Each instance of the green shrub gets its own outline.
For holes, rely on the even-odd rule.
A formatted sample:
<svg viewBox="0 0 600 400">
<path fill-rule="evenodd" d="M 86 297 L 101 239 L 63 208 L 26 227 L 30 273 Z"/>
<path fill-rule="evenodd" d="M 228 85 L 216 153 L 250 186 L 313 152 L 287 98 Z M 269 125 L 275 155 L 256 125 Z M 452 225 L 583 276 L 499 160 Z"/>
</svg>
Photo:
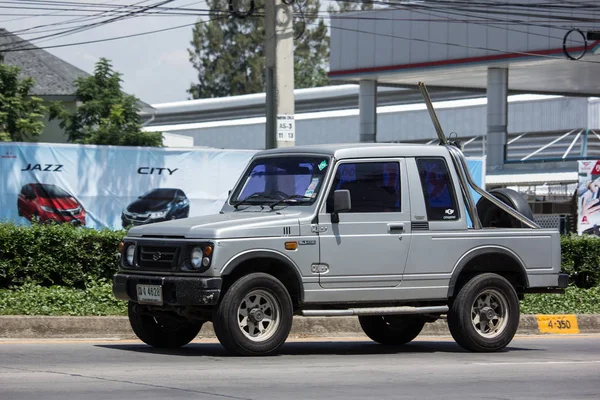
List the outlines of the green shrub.
<svg viewBox="0 0 600 400">
<path fill-rule="evenodd" d="M 97 282 L 88 279 L 85 285 L 85 289 L 77 289 L 60 286 L 43 287 L 37 284 L 29 283 L 7 289 L 0 289 L 0 315 L 59 315 L 84 316 L 127 315 L 127 303 L 115 298 L 112 292 L 112 282 L 102 279 Z"/>
<path fill-rule="evenodd" d="M 569 274 L 571 282 L 577 286 L 583 288 L 600 287 L 600 237 L 587 235 L 579 236 L 573 234 L 561 237 L 562 271 Z"/>
<path fill-rule="evenodd" d="M 74 227 L 66 224 L 19 226 L 9 223 L 0 223 L 0 288 L 5 288 L 11 285 L 19 285 L 29 282 L 44 286 L 59 285 L 78 288 L 83 288 L 87 278 L 97 280 L 102 278 L 111 279 L 118 267 L 118 247 L 126 231 L 98 230 Z"/>
<path fill-rule="evenodd" d="M 526 294 L 524 299 L 521 303 L 521 312 L 525 314 L 600 314 L 600 287 L 583 289 L 571 286 L 566 289 L 564 294 Z"/>
</svg>

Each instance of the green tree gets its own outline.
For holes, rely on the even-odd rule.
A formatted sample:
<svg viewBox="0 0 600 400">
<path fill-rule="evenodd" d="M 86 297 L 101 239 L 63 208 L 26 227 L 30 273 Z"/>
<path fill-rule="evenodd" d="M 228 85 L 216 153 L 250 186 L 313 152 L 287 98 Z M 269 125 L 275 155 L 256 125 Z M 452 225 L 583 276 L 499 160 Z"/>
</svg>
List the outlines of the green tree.
<svg viewBox="0 0 600 400">
<path fill-rule="evenodd" d="M 95 73 L 91 76 L 77 79 L 75 83 L 76 89 L 76 100 L 81 103 L 74 112 L 70 112 L 57 103 L 52 104 L 50 111 L 50 120 L 56 119 L 60 120 L 60 127 L 65 130 L 70 142 L 81 144 L 116 145 L 131 146 L 162 146 L 162 134 L 158 132 L 142 132 L 138 101 L 134 96 L 123 93 L 121 89 L 121 74 L 113 70 L 109 60 L 102 57 L 95 67 Z"/>
<path fill-rule="evenodd" d="M 228 10 L 229 0 L 210 0 L 210 22 L 199 21 L 194 28 L 189 55 L 191 63 L 198 72 L 198 83 L 193 83 L 188 91 L 194 98 L 211 98 L 262 92 L 265 88 L 264 13 L 258 11 L 264 8 L 264 0 L 256 0 L 255 13 L 245 18 L 241 18 L 224 14 L 224 10 Z M 302 88 L 320 86 L 327 84 L 327 71 L 329 59 L 329 39 L 325 23 L 318 13 L 322 3 L 318 0 L 294 1 L 295 19 L 294 23 L 295 39 L 295 88 Z M 242 5 L 247 2 L 233 2 Z"/>
<path fill-rule="evenodd" d="M 335 13 L 339 13 L 356 11 L 361 10 L 373 10 L 373 0 L 349 1 L 344 1 L 336 0 L 334 3 L 337 5 L 329 4 L 328 11 L 330 14 Z"/>
<path fill-rule="evenodd" d="M 29 95 L 34 84 L 33 78 L 19 78 L 20 71 L 20 67 L 5 65 L 0 57 L 0 141 L 30 141 L 36 139 L 40 135 L 44 128 L 43 118 L 45 110 L 42 99 Z"/>
</svg>

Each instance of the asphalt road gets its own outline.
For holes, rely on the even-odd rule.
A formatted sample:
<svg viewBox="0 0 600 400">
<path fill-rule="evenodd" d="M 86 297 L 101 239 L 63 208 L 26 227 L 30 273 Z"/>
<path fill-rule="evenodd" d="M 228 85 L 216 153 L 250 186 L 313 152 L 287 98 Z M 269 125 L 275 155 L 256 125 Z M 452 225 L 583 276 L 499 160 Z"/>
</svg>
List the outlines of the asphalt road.
<svg viewBox="0 0 600 400">
<path fill-rule="evenodd" d="M 347 399 L 556 399 L 600 399 L 600 335 L 565 336 L 517 337 L 505 352 L 492 354 L 475 354 L 462 351 L 452 340 L 443 338 L 420 338 L 403 348 L 389 349 L 361 339 L 340 339 L 288 342 L 279 356 L 263 358 L 229 357 L 215 341 L 198 341 L 176 351 L 157 351 L 136 341 L 0 340 L 0 400 L 66 399 L 262 399 L 315 399 L 324 400 Z"/>
</svg>

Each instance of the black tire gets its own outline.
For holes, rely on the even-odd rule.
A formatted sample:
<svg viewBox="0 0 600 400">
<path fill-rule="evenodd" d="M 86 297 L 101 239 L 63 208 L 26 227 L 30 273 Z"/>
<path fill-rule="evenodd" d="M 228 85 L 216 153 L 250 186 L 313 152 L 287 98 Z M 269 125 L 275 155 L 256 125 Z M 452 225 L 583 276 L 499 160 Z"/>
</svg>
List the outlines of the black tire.
<svg viewBox="0 0 600 400">
<path fill-rule="evenodd" d="M 460 290 L 457 296 L 451 303 L 447 321 L 449 329 L 455 341 L 464 349 L 476 352 L 493 352 L 502 350 L 511 342 L 519 326 L 520 313 L 518 296 L 512 284 L 502 276 L 492 273 L 485 273 L 476 276 L 467 282 Z M 492 295 L 490 303 L 499 307 L 481 307 L 474 311 L 481 311 L 479 316 L 480 322 L 478 329 L 476 319 L 477 313 L 472 313 L 472 308 L 477 300 L 485 293 Z M 483 319 L 481 314 L 486 312 L 489 308 L 493 309 L 494 315 L 498 315 L 499 310 L 502 317 L 502 322 L 493 323 L 495 318 L 491 317 L 492 325 L 485 323 L 481 326 L 481 321 L 490 321 L 490 315 Z"/>
<path fill-rule="evenodd" d="M 521 228 L 525 226 L 519 221 L 511 216 L 503 210 L 493 204 L 488 200 L 482 197 L 478 201 L 476 206 L 479 217 L 483 227 L 510 228 Z M 513 190 L 504 188 L 490 190 L 489 193 L 504 203 L 513 208 L 524 216 L 531 220 L 535 219 L 529 205 L 522 195 Z"/>
<path fill-rule="evenodd" d="M 293 317 L 293 306 L 289 293 L 283 284 L 273 276 L 263 273 L 253 273 L 242 277 L 229 288 L 216 308 L 213 320 L 214 331 L 221 344 L 229 351 L 238 355 L 250 356 L 275 354 L 286 340 L 292 327 Z M 240 309 L 248 315 L 245 323 L 243 318 L 238 319 Z M 259 309 L 264 312 L 252 318 L 249 314 Z M 244 328 L 240 327 L 240 322 L 247 324 Z M 266 321 L 272 319 L 272 323 Z M 260 319 L 261 315 L 265 319 Z M 259 327 L 263 329 L 261 333 Z"/>
<path fill-rule="evenodd" d="M 128 314 L 131 327 L 138 338 L 148 345 L 158 348 L 166 348 L 170 349 L 182 347 L 192 341 L 198 335 L 203 323 L 170 323 L 168 324 L 159 318 L 155 318 L 149 315 L 140 314 L 135 310 L 136 303 L 130 301 L 128 307 Z"/>
<path fill-rule="evenodd" d="M 418 336 L 422 330 L 425 324 L 425 320 L 417 316 L 388 315 L 390 316 L 359 316 L 359 322 L 364 332 L 369 338 L 378 343 L 385 345 L 402 345 L 410 342 Z"/>
</svg>

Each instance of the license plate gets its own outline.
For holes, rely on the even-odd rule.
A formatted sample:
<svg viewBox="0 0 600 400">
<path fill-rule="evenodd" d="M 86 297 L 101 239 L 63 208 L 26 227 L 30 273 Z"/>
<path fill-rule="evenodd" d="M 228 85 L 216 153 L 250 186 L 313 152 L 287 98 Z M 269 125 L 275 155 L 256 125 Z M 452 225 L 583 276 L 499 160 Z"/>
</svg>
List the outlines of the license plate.
<svg viewBox="0 0 600 400">
<path fill-rule="evenodd" d="M 150 304 L 156 304 L 161 305 L 163 304 L 162 293 L 162 287 L 159 285 L 137 285 L 137 298 L 139 303 Z"/>
</svg>

